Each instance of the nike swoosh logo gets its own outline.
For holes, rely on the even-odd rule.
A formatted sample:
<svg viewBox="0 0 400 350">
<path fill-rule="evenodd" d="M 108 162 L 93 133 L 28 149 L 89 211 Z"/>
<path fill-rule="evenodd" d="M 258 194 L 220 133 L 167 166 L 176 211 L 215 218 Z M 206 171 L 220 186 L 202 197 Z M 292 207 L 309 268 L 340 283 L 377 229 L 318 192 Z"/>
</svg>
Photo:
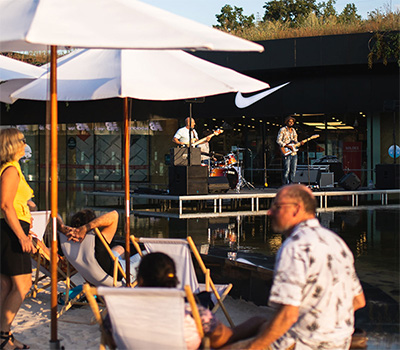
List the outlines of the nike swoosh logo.
<svg viewBox="0 0 400 350">
<path fill-rule="evenodd" d="M 235 105 L 239 108 L 245 108 L 264 98 L 269 95 L 285 86 L 289 84 L 291 82 L 287 82 L 287 83 L 281 85 L 267 90 L 254 95 L 253 96 L 245 97 L 239 92 L 237 92 L 235 99 Z"/>
</svg>

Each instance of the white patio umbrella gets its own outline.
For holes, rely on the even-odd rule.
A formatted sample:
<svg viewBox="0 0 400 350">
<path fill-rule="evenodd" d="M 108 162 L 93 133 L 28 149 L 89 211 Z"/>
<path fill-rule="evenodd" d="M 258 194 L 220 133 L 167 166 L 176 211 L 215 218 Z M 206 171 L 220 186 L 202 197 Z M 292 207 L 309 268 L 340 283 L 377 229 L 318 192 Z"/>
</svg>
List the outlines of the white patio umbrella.
<svg viewBox="0 0 400 350">
<path fill-rule="evenodd" d="M 232 51 L 264 51 L 262 46 L 206 26 L 142 2 L 134 0 L 6 0 L 0 0 L 0 51 L 31 50 L 47 50 L 46 45 L 67 46 L 79 48 L 127 48 L 150 49 L 182 49 Z"/>
<path fill-rule="evenodd" d="M 235 71 L 201 59 L 181 50 L 115 50 L 85 49 L 76 51 L 58 60 L 58 101 L 69 101 L 92 100 L 120 97 L 128 97 L 145 100 L 170 100 L 187 99 L 239 91 L 244 92 L 252 92 L 269 88 L 268 84 Z M 12 94 L 11 99 L 47 100 L 49 96 L 48 86 L 49 72 Z"/>
<path fill-rule="evenodd" d="M 56 269 L 57 249 L 56 225 L 58 194 L 57 173 L 58 153 L 57 126 L 58 122 L 56 56 L 57 46 L 64 46 L 98 48 L 177 49 L 236 51 L 263 51 L 263 46 L 240 39 L 135 0 L 0 0 L 0 51 L 40 50 L 51 44 L 50 113 L 51 119 L 51 216 L 53 225 L 52 246 L 52 290 L 51 311 L 51 344 L 57 344 L 57 324 L 56 320 L 57 304 L 57 273 Z M 125 146 L 129 146 L 129 134 L 125 134 Z M 129 214 L 126 220 L 127 231 L 129 229 Z M 125 166 L 125 182 L 129 177 Z M 127 126 L 128 119 L 126 114 L 125 125 Z M 128 199 L 130 193 L 126 193 Z"/>
<path fill-rule="evenodd" d="M 41 75 L 47 71 L 42 68 L 14 59 L 1 55 L 0 56 L 0 102 L 10 103 L 14 102 L 10 98 L 11 93 L 17 90 L 28 83 L 37 78 Z"/>
</svg>

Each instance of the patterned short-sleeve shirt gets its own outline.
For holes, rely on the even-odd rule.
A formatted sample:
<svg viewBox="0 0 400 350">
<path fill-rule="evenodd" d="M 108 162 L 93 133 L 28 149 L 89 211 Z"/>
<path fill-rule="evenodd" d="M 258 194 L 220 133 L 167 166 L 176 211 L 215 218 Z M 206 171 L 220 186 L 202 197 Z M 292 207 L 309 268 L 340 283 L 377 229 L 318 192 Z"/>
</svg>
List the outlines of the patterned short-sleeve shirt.
<svg viewBox="0 0 400 350">
<path fill-rule="evenodd" d="M 299 224 L 283 244 L 277 256 L 274 280 L 270 295 L 269 303 L 291 305 L 299 307 L 299 316 L 297 321 L 286 334 L 273 344 L 274 349 L 283 349 L 296 342 L 296 349 L 345 349 L 349 347 L 351 338 L 354 328 L 354 321 L 353 298 L 362 293 L 362 288 L 355 271 L 353 255 L 344 241 L 335 233 L 321 226 L 317 219 L 311 219 Z"/>
<path fill-rule="evenodd" d="M 278 135 L 276 141 L 280 147 L 284 147 L 284 146 L 293 142 L 297 143 L 298 142 L 298 138 L 296 130 L 294 128 L 290 128 L 290 129 L 286 126 L 284 127 L 283 127 L 279 130 Z"/>
</svg>

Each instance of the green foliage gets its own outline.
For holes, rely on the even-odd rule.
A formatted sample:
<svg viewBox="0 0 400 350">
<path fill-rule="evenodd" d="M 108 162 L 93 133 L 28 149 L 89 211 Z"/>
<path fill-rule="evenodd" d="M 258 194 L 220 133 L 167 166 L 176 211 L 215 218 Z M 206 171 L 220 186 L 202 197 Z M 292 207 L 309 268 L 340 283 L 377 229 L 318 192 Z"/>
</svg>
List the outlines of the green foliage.
<svg viewBox="0 0 400 350">
<path fill-rule="evenodd" d="M 370 52 L 368 56 L 368 65 L 371 69 L 374 61 L 382 60 L 383 65 L 387 65 L 389 59 L 394 58 L 400 67 L 400 35 L 398 31 L 397 33 L 391 32 L 390 33 L 384 32 L 378 32 L 374 34 L 369 43 L 370 45 Z"/>
<path fill-rule="evenodd" d="M 230 5 L 225 5 L 221 10 L 221 14 L 216 15 L 219 25 L 213 26 L 223 30 L 229 32 L 242 29 L 254 27 L 255 23 L 254 24 L 255 19 L 254 15 L 247 16 L 243 15 L 243 8 L 238 7 L 234 6 L 234 10 Z"/>
<path fill-rule="evenodd" d="M 399 31 L 400 27 L 400 10 L 393 12 L 389 10 L 385 13 L 376 10 L 369 13 L 368 19 L 364 20 L 357 14 L 357 10 L 354 4 L 348 4 L 344 9 L 341 14 L 337 14 L 334 8 L 335 0 L 330 0 L 316 4 L 314 10 L 310 11 L 306 17 L 303 12 L 301 19 L 297 14 L 297 20 L 295 25 L 291 20 L 289 13 L 282 10 L 280 6 L 285 7 L 284 2 L 287 4 L 294 3 L 294 0 L 274 0 L 267 3 L 264 7 L 268 6 L 269 11 L 267 17 L 272 19 L 267 19 L 264 15 L 264 20 L 256 23 L 251 26 L 245 27 L 236 20 L 235 25 L 225 29 L 221 26 L 218 26 L 221 30 L 228 31 L 233 34 L 249 40 L 255 41 L 288 38 L 315 36 L 344 34 L 361 33 L 372 32 L 370 33 L 382 32 Z M 372 63 L 379 51 L 387 52 L 377 49 L 371 55 Z M 234 12 L 227 4 L 223 9 L 226 13 Z M 396 44 L 398 49 L 398 41 Z"/>
<path fill-rule="evenodd" d="M 263 8 L 265 8 L 265 13 L 263 18 L 264 22 L 269 21 L 278 21 L 282 23 L 288 23 L 292 27 L 301 24 L 304 19 L 308 17 L 310 13 L 317 10 L 317 5 L 315 4 L 315 0 L 271 0 L 273 1 L 266 2 Z"/>
<path fill-rule="evenodd" d="M 352 4 L 347 4 L 340 15 L 338 17 L 339 23 L 354 23 L 358 21 L 361 21 L 361 16 L 357 14 L 357 9 L 354 3 L 350 3 Z"/>
</svg>

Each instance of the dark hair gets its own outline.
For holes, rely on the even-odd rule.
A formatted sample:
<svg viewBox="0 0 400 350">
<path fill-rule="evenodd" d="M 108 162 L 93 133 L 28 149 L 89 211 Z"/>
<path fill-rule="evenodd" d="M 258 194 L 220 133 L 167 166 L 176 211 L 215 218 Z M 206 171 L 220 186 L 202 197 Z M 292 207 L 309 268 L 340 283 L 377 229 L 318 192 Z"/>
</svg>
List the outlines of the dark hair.
<svg viewBox="0 0 400 350">
<path fill-rule="evenodd" d="M 138 270 L 137 279 L 139 280 L 142 287 L 161 287 L 174 288 L 178 285 L 178 280 L 176 276 L 176 270 L 174 261 L 167 255 L 163 253 L 159 252 L 151 253 L 144 256 L 141 261 Z"/>
<path fill-rule="evenodd" d="M 80 211 L 79 211 L 72 216 L 71 221 L 71 227 L 79 227 L 84 225 L 88 223 L 96 218 L 96 215 L 93 210 L 89 209 L 84 209 Z"/>
</svg>

